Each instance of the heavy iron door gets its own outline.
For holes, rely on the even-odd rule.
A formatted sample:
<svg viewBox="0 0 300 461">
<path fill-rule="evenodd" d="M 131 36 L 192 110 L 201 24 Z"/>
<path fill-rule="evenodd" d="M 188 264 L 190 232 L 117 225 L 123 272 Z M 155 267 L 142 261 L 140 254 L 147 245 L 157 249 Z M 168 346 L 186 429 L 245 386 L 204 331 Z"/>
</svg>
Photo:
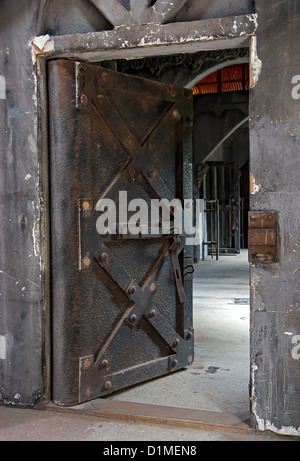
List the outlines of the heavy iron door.
<svg viewBox="0 0 300 461">
<path fill-rule="evenodd" d="M 124 233 L 120 228 L 125 224 L 117 214 L 116 234 L 100 235 L 96 229 L 97 218 L 102 214 L 96 205 L 104 198 L 111 198 L 118 207 L 120 191 L 126 191 L 128 202 L 137 198 L 144 199 L 151 210 L 150 199 L 192 199 L 191 139 L 192 135 L 192 91 L 115 72 L 98 66 L 75 61 L 58 59 L 48 63 L 49 97 L 51 221 L 51 264 L 53 343 L 53 402 L 62 405 L 72 405 L 109 394 L 115 391 L 183 368 L 193 362 L 192 289 L 192 247 L 185 244 L 185 237 L 172 227 L 170 234 L 164 234 L 161 228 L 155 236 L 151 232 L 136 234 Z"/>
</svg>

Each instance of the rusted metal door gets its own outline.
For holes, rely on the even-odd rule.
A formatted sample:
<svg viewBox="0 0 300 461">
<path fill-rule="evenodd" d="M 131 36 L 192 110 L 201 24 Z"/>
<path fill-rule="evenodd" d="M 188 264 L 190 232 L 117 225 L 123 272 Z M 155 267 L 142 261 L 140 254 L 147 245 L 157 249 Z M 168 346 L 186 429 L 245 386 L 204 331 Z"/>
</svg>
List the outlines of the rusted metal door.
<svg viewBox="0 0 300 461">
<path fill-rule="evenodd" d="M 151 210 L 151 199 L 192 199 L 191 141 L 192 125 L 192 91 L 119 73 L 94 65 L 68 60 L 49 61 L 48 70 L 49 93 L 51 222 L 51 264 L 53 343 L 53 401 L 58 404 L 71 405 L 109 394 L 117 390 L 184 368 L 193 361 L 192 288 L 192 246 L 185 246 L 185 238 L 172 228 L 169 234 L 140 233 L 136 235 L 120 231 L 124 222 L 117 212 L 116 234 L 100 235 L 95 228 L 101 212 L 97 207 L 100 199 L 111 198 L 118 209 L 120 193 L 126 191 L 128 202 L 143 198 Z"/>
</svg>

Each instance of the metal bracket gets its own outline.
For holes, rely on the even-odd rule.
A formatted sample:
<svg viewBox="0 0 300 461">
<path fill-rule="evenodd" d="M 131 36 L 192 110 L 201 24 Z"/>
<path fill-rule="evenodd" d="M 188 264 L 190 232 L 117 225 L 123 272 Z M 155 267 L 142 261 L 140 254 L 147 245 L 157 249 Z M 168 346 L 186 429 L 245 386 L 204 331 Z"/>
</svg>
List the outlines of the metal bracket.
<svg viewBox="0 0 300 461">
<path fill-rule="evenodd" d="M 248 241 L 249 251 L 249 263 L 273 263 L 277 262 L 277 213 L 272 211 L 259 211 L 257 212 L 249 212 L 249 219 Z"/>
</svg>

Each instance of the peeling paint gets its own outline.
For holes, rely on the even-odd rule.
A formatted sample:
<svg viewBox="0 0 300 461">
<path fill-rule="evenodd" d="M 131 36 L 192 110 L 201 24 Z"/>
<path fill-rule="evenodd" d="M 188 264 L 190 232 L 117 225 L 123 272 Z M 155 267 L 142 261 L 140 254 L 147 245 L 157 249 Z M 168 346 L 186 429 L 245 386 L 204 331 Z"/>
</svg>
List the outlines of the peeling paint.
<svg viewBox="0 0 300 461">
<path fill-rule="evenodd" d="M 52 53 L 54 50 L 54 42 L 50 37 L 48 34 L 44 35 L 33 38 L 30 44 L 32 48 L 32 58 L 34 64 L 36 61 L 36 56 L 42 54 Z"/>
<path fill-rule="evenodd" d="M 300 434 L 300 425 L 297 429 L 291 426 L 284 426 L 280 428 L 282 429 L 275 428 L 277 427 L 268 420 L 264 420 L 256 416 L 257 423 L 259 430 L 264 431 L 269 430 L 275 433 L 282 435 L 295 436 L 299 436 Z"/>
<path fill-rule="evenodd" d="M 256 184 L 255 178 L 254 177 L 252 173 L 250 173 L 250 192 L 251 194 L 255 194 L 260 191 L 261 185 L 262 184 Z"/>
<path fill-rule="evenodd" d="M 255 86 L 259 78 L 261 71 L 262 67 L 262 63 L 257 54 L 257 38 L 255 35 L 251 37 L 250 42 L 250 86 L 251 88 Z"/>
<path fill-rule="evenodd" d="M 39 219 L 34 223 L 33 232 L 34 250 L 35 257 L 36 256 L 40 256 L 40 231 L 39 227 L 40 221 Z"/>
</svg>

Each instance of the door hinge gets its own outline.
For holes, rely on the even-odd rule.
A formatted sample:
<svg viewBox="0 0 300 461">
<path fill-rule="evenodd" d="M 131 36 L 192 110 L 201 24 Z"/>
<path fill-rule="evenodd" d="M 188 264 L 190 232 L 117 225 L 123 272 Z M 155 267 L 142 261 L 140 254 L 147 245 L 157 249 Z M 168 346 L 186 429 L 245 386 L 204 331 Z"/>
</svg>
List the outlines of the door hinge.
<svg viewBox="0 0 300 461">
<path fill-rule="evenodd" d="M 273 211 L 259 211 L 257 212 L 249 212 L 249 219 L 248 241 L 249 253 L 249 263 L 273 263 L 277 262 L 278 251 L 277 244 L 277 213 Z"/>
</svg>

